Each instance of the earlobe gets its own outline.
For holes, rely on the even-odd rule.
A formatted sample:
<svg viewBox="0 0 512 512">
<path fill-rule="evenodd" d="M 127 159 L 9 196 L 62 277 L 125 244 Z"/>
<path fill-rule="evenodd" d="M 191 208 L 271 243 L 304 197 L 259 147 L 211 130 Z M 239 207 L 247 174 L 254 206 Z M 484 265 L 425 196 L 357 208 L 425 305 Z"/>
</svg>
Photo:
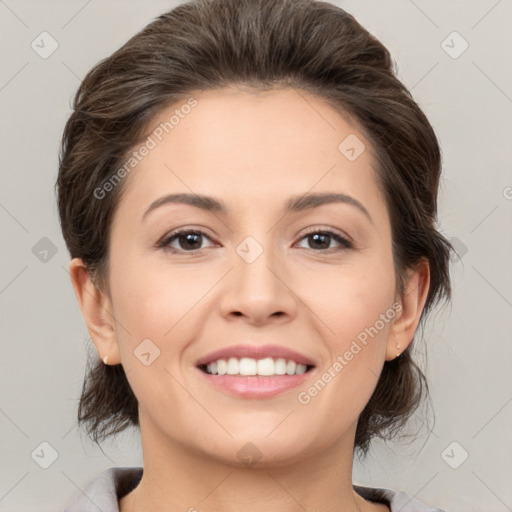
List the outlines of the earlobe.
<svg viewBox="0 0 512 512">
<path fill-rule="evenodd" d="M 82 314 L 86 323 L 89 334 L 95 345 L 102 360 L 105 362 L 105 357 L 108 357 L 108 364 L 119 364 L 121 361 L 120 354 L 115 331 L 115 321 L 113 316 L 112 307 L 110 299 L 106 293 L 99 290 L 94 284 L 87 268 L 80 258 L 73 258 L 69 268 L 71 280 Z"/>
<path fill-rule="evenodd" d="M 389 361 L 394 359 L 407 349 L 412 342 L 427 298 L 430 285 L 430 267 L 427 260 L 423 260 L 413 269 L 409 270 L 409 277 L 406 284 L 406 288 L 401 298 L 401 306 L 400 314 L 395 317 L 392 325 L 387 343 L 385 360 Z"/>
</svg>

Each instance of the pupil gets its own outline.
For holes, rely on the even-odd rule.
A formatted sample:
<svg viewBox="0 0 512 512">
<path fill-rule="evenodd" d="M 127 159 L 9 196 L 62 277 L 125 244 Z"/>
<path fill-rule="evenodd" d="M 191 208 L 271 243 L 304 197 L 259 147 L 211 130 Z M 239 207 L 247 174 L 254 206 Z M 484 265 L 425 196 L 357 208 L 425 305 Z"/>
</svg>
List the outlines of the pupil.
<svg viewBox="0 0 512 512">
<path fill-rule="evenodd" d="M 314 240 L 318 242 L 319 238 L 327 239 L 327 240 L 329 239 L 329 235 L 321 234 L 313 234 L 315 235 L 311 235 Z M 326 244 L 325 241 L 323 245 L 326 245 L 326 247 L 321 247 L 324 248 L 328 248 L 329 246 L 328 240 Z M 322 245 L 321 243 L 320 245 Z"/>
<path fill-rule="evenodd" d="M 185 247 L 186 247 L 188 243 L 188 248 L 194 249 L 198 247 L 191 247 L 191 245 L 194 245 L 194 240 L 191 238 L 194 237 L 196 238 L 196 246 L 197 244 L 197 239 L 199 239 L 200 235 L 191 233 L 189 234 L 183 235 L 180 237 L 181 241 L 185 240 Z M 199 245 L 200 247 L 200 243 L 199 241 Z"/>
</svg>

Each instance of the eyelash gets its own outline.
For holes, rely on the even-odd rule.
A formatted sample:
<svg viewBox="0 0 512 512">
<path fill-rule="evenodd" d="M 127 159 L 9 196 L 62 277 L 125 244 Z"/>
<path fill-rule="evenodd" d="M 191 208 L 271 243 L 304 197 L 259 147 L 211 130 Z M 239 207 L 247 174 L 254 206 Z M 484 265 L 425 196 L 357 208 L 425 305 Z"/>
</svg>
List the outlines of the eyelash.
<svg viewBox="0 0 512 512">
<path fill-rule="evenodd" d="M 170 234 L 157 243 L 157 247 L 167 249 L 175 253 L 199 253 L 205 249 L 196 249 L 189 251 L 182 250 L 169 247 L 169 244 L 183 235 L 191 234 L 203 236 L 211 240 L 209 236 L 201 230 L 185 229 L 180 230 Z M 345 251 L 354 247 L 352 242 L 340 235 L 336 232 L 328 229 L 323 229 L 314 228 L 307 232 L 306 232 L 300 240 L 302 240 L 314 234 L 328 235 L 342 246 L 337 252 Z M 316 252 L 327 252 L 332 250 L 330 249 L 322 249 L 318 250 L 310 249 Z"/>
</svg>

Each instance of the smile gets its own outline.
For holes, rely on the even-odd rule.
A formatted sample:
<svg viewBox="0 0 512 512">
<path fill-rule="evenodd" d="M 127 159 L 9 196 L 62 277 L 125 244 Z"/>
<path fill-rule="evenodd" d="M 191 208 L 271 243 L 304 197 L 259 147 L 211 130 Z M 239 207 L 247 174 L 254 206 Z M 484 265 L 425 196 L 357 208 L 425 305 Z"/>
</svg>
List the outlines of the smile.
<svg viewBox="0 0 512 512">
<path fill-rule="evenodd" d="M 196 369 L 202 379 L 215 389 L 223 393 L 240 398 L 262 399 L 272 397 L 303 384 L 308 379 L 315 373 L 316 362 L 308 356 L 289 347 L 276 345 L 237 344 L 217 350 L 206 355 L 196 361 Z"/>
<path fill-rule="evenodd" d="M 268 376 L 300 375 L 306 373 L 312 366 L 299 363 L 293 360 L 287 360 L 284 358 L 273 358 L 269 357 L 261 359 L 257 359 L 246 357 L 238 358 L 232 357 L 228 359 L 219 359 L 206 365 L 203 365 L 199 368 L 211 375 Z"/>
</svg>

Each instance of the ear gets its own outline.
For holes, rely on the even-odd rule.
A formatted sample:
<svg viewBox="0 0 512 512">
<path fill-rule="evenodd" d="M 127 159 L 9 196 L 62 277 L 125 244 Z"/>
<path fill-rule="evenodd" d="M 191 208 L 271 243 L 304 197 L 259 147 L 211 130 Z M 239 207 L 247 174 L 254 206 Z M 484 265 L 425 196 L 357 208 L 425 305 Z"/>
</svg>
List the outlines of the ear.
<svg viewBox="0 0 512 512">
<path fill-rule="evenodd" d="M 410 269 L 408 274 L 409 276 L 404 293 L 400 298 L 401 302 L 401 309 L 394 319 L 391 327 L 386 350 L 386 361 L 393 360 L 408 347 L 412 343 L 427 297 L 430 284 L 430 268 L 428 260 L 422 260 L 415 269 Z"/>
<path fill-rule="evenodd" d="M 98 351 L 100 358 L 108 357 L 108 364 L 119 364 L 121 361 L 120 353 L 115 332 L 115 320 L 113 314 L 112 303 L 107 293 L 99 290 L 94 284 L 87 268 L 80 258 L 73 258 L 69 267 L 72 284 L 83 316 L 85 320 L 89 334 Z"/>
</svg>

